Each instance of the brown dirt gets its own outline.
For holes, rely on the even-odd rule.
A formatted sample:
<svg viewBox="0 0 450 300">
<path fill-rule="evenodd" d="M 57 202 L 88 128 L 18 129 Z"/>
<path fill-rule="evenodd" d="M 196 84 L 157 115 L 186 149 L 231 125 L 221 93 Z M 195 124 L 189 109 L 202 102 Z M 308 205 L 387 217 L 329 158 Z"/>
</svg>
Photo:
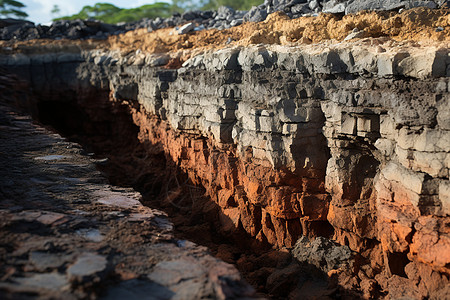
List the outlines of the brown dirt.
<svg viewBox="0 0 450 300">
<path fill-rule="evenodd" d="M 221 31 L 215 30 L 206 30 L 185 35 L 177 35 L 172 28 L 164 29 L 149 33 L 144 29 L 138 30 L 121 35 L 111 37 L 108 41 L 110 49 L 120 49 L 124 51 L 133 51 L 140 49 L 149 53 L 157 53 L 199 48 L 203 49 L 220 48 L 226 46 L 227 41 L 232 40 L 231 45 L 271 44 L 294 45 L 305 43 L 317 43 L 331 39 L 342 41 L 355 28 L 366 31 L 366 37 L 377 37 L 386 36 L 399 41 L 403 40 L 424 41 L 450 41 L 450 17 L 448 9 L 434 10 L 418 8 L 399 13 L 389 12 L 363 12 L 353 15 L 348 15 L 341 18 L 337 15 L 327 14 L 321 14 L 317 17 L 304 17 L 292 20 L 280 12 L 272 14 L 263 22 L 255 23 L 249 22 L 242 25 Z M 443 27 L 444 31 L 436 32 L 436 27 Z"/>
<path fill-rule="evenodd" d="M 348 34 L 355 28 L 365 31 L 365 37 L 379 37 L 384 36 L 396 41 L 446 42 L 450 41 L 450 9 L 431 10 L 426 8 L 416 8 L 399 13 L 393 12 L 370 12 L 366 11 L 342 17 L 330 14 L 321 14 L 317 17 L 304 17 L 292 20 L 280 11 L 270 15 L 265 21 L 257 23 L 251 22 L 221 31 L 214 29 L 195 32 L 179 36 L 172 27 L 148 33 L 146 29 L 141 29 L 110 37 L 107 41 L 35 40 L 22 42 L 10 41 L 0 41 L 0 47 L 11 47 L 14 52 L 23 52 L 38 45 L 48 52 L 49 48 L 55 47 L 60 49 L 69 45 L 85 49 L 97 47 L 99 48 L 118 49 L 124 52 L 133 52 L 139 49 L 148 53 L 176 52 L 186 50 L 190 52 L 194 49 L 198 51 L 236 45 L 266 44 L 297 45 L 307 43 L 317 43 L 329 40 L 343 41 Z M 437 27 L 441 27 L 445 30 L 437 32 Z M 2 48 L 0 52 L 6 52 Z"/>
</svg>

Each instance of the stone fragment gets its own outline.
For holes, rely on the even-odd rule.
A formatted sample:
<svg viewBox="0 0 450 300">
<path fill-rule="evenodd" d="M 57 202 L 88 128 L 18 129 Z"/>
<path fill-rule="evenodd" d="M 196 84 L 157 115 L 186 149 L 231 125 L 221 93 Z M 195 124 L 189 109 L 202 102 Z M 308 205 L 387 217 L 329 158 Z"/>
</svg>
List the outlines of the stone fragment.
<svg viewBox="0 0 450 300">
<path fill-rule="evenodd" d="M 94 194 L 97 197 L 99 197 L 98 202 L 103 204 L 112 206 L 116 206 L 124 208 L 138 207 L 142 205 L 138 199 L 137 197 L 140 197 L 139 194 L 131 195 L 126 195 L 126 197 L 123 193 L 119 193 L 108 191 L 95 191 Z"/>
<path fill-rule="evenodd" d="M 398 74 L 397 66 L 400 61 L 405 58 L 409 56 L 407 55 L 410 55 L 404 52 L 399 52 L 401 53 L 394 53 L 396 54 L 388 53 L 382 53 L 378 55 L 377 63 L 378 69 L 378 75 L 381 77 L 386 76 L 390 76 Z"/>
<path fill-rule="evenodd" d="M 347 2 L 341 2 L 341 0 L 330 0 L 332 1 L 328 1 L 324 2 L 322 10 L 322 12 L 327 13 L 331 13 L 335 14 L 340 13 L 344 13 L 346 9 L 346 6 Z"/>
<path fill-rule="evenodd" d="M 313 240 L 310 240 L 303 235 L 296 243 L 293 249 L 291 250 L 294 257 L 301 263 L 311 264 L 324 271 L 327 272 L 338 269 L 347 269 L 353 267 L 354 260 L 352 252 L 348 247 L 339 245 L 332 241 L 322 237 L 318 237 Z"/>
<path fill-rule="evenodd" d="M 260 22 L 265 20 L 267 16 L 267 12 L 266 10 L 261 8 L 258 6 L 253 6 L 243 18 L 244 22 Z"/>
<path fill-rule="evenodd" d="M 76 262 L 67 269 L 67 275 L 71 278 L 80 278 L 93 276 L 105 270 L 107 265 L 107 261 L 104 256 L 92 253 L 84 253 L 77 258 Z"/>
<path fill-rule="evenodd" d="M 51 161 L 56 160 L 60 160 L 66 158 L 66 156 L 62 155 L 46 155 L 48 156 L 36 157 L 35 160 Z"/>
<path fill-rule="evenodd" d="M 183 281 L 199 278 L 206 275 L 206 270 L 201 267 L 201 266 L 191 259 L 187 258 L 180 258 L 180 259 L 169 261 L 164 261 L 159 263 L 155 266 L 153 270 L 148 276 L 149 279 L 161 285 L 169 287 L 177 284 Z"/>
<path fill-rule="evenodd" d="M 400 61 L 397 67 L 398 74 L 419 78 L 436 77 L 440 77 L 445 76 L 446 72 L 446 57 L 448 57 L 448 53 L 437 52 L 433 51 L 431 52 L 413 53 L 409 56 Z"/>
<path fill-rule="evenodd" d="M 446 215 L 450 215 L 450 182 L 447 180 L 441 180 L 439 184 L 439 200 L 441 201 L 442 205 L 442 213 Z"/>
<path fill-rule="evenodd" d="M 21 288 L 26 289 L 47 290 L 58 291 L 63 289 L 68 288 L 68 282 L 65 276 L 58 273 L 45 273 L 41 274 L 34 274 L 29 277 L 17 278 L 14 279 L 15 282 L 22 286 Z"/>
<path fill-rule="evenodd" d="M 344 38 L 344 41 L 348 41 L 357 38 L 361 38 L 365 37 L 366 33 L 364 30 L 358 30 L 356 27 L 348 36 Z"/>
<path fill-rule="evenodd" d="M 424 179 L 424 174 L 417 173 L 407 169 L 392 162 L 390 162 L 382 169 L 381 173 L 387 180 L 391 181 L 395 181 L 401 183 L 405 187 L 414 192 L 418 194 L 422 193 L 422 186 Z"/>
<path fill-rule="evenodd" d="M 66 215 L 58 213 L 44 211 L 36 220 L 46 225 L 50 225 L 61 219 L 65 217 Z"/>
<path fill-rule="evenodd" d="M 45 271 L 48 269 L 56 269 L 60 267 L 71 259 L 71 255 L 66 255 L 62 253 L 50 253 L 37 251 L 33 251 L 30 254 L 29 260 L 30 258 L 31 263 L 33 263 L 37 270 L 41 271 Z"/>
<path fill-rule="evenodd" d="M 104 237 L 100 232 L 98 229 L 80 229 L 76 231 L 76 233 L 82 236 L 91 241 L 96 242 L 101 242 L 104 238 Z"/>
<path fill-rule="evenodd" d="M 298 284 L 299 278 L 301 274 L 301 269 L 297 262 L 291 264 L 287 267 L 280 270 L 277 270 L 271 274 L 267 279 L 267 288 L 271 294 L 284 295 L 288 292 L 285 286 L 293 286 Z"/>
<path fill-rule="evenodd" d="M 308 3 L 303 3 L 301 4 L 297 4 L 291 7 L 291 12 L 294 14 L 304 14 L 310 12 L 309 6 Z"/>
<path fill-rule="evenodd" d="M 177 29 L 177 33 L 180 35 L 185 34 L 189 32 L 194 30 L 195 26 L 195 24 L 193 23 L 188 23 L 182 26 Z"/>
<path fill-rule="evenodd" d="M 146 60 L 149 65 L 154 67 L 166 65 L 169 62 L 170 58 L 171 57 L 165 54 L 159 54 L 157 55 L 153 55 L 149 56 Z"/>
<path fill-rule="evenodd" d="M 347 4 L 345 11 L 346 14 L 352 14 L 364 10 L 393 10 L 403 8 L 407 6 L 407 1 L 389 0 L 379 0 L 375 1 L 367 0 L 352 0 Z"/>
</svg>

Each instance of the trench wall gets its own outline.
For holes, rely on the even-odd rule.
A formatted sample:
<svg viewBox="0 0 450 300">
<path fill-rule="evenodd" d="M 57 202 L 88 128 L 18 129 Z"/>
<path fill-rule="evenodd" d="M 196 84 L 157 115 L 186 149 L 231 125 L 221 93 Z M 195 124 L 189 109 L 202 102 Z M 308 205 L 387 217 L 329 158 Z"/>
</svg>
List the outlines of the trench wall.
<svg viewBox="0 0 450 300">
<path fill-rule="evenodd" d="M 159 146 L 167 158 L 186 174 L 192 183 L 203 187 L 207 196 L 221 208 L 223 230 L 230 232 L 239 228 L 244 230 L 257 241 L 281 247 L 292 247 L 300 236 L 327 236 L 359 253 L 363 259 L 360 278 L 377 278 L 377 283 L 388 290 L 389 281 L 384 279 L 395 277 L 406 286 L 410 284 L 421 285 L 422 294 L 426 295 L 448 284 L 450 257 L 450 107 L 450 61 L 447 50 L 434 48 L 384 49 L 376 45 L 338 44 L 319 51 L 312 46 L 297 47 L 257 46 L 210 51 L 189 59 L 176 70 L 162 67 L 168 60 L 167 55 L 144 55 L 138 51 L 127 55 L 99 50 L 55 49 L 53 53 L 37 54 L 33 52 L 0 57 L 0 66 L 30 82 L 33 93 L 39 102 L 62 101 L 84 108 L 86 118 L 96 119 L 98 125 L 109 123 L 106 107 L 112 103 L 127 105 L 141 142 Z"/>
</svg>

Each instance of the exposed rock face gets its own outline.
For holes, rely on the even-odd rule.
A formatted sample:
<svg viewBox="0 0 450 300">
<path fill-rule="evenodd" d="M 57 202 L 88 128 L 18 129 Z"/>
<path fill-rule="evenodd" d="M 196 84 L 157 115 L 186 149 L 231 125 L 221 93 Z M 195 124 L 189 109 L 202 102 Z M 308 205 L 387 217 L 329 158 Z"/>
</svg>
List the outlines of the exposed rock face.
<svg viewBox="0 0 450 300">
<path fill-rule="evenodd" d="M 368 296 L 380 287 L 391 296 L 432 297 L 440 294 L 448 283 L 450 257 L 449 198 L 450 139 L 449 50 L 429 47 L 382 48 L 375 40 L 370 45 L 366 42 L 323 46 L 302 46 L 298 47 L 258 46 L 211 51 L 191 58 L 178 69 L 161 69 L 144 56 L 122 57 L 119 53 L 95 51 L 71 54 L 19 55 L 2 58 L 1 65 L 29 79 L 40 101 L 53 100 L 74 101 L 95 119 L 95 110 L 90 109 L 90 101 L 121 102 L 129 106 L 134 122 L 139 127 L 139 139 L 163 149 L 168 161 L 179 167 L 189 178 L 192 183 L 203 187 L 207 195 L 223 210 L 222 226 L 228 233 L 241 227 L 258 242 L 293 247 L 300 236 L 327 236 L 357 252 L 359 258 L 345 278 L 338 275 L 338 280 L 354 278 L 341 283 L 351 289 L 359 289 Z M 110 91 L 110 99 L 94 99 L 90 94 L 94 88 L 105 95 Z M 62 88 L 53 92 L 55 82 Z"/>
</svg>

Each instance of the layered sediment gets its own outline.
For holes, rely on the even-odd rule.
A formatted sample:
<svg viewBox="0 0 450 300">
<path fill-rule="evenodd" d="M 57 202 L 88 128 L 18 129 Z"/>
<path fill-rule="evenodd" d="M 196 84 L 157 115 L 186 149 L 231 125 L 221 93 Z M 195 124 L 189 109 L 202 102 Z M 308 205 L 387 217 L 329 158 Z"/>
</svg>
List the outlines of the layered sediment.
<svg viewBox="0 0 450 300">
<path fill-rule="evenodd" d="M 221 209 L 221 230 L 227 234 L 244 230 L 259 245 L 269 244 L 279 248 L 293 248 L 300 237 L 327 237 L 349 247 L 357 257 L 352 266 L 331 268 L 324 270 L 344 287 L 368 298 L 379 294 L 394 298 L 402 296 L 439 298 L 448 294 L 450 254 L 450 188 L 449 179 L 450 157 L 450 61 L 448 44 L 438 40 L 447 39 L 429 35 L 430 40 L 422 42 L 397 42 L 385 37 L 369 38 L 341 43 L 329 41 L 283 45 L 282 33 L 271 42 L 261 39 L 265 44 L 246 43 L 244 39 L 212 49 L 208 46 L 187 52 L 164 52 L 180 48 L 165 48 L 168 43 L 155 44 L 145 48 L 141 44 L 120 46 L 116 49 L 87 49 L 49 44 L 47 54 L 29 45 L 14 54 L 0 56 L 0 65 L 30 82 L 36 102 L 25 106 L 51 123 L 50 119 L 69 132 L 104 132 L 117 136 L 110 113 L 119 107 L 128 113 L 141 143 L 147 145 L 148 153 L 163 153 L 167 164 L 179 170 L 190 184 L 201 188 L 205 195 Z M 87 122 L 68 118 L 71 113 L 49 108 L 62 103 L 67 108 L 76 107 Z M 174 196 L 163 183 L 152 191 L 169 198 Z M 113 41 L 111 45 L 125 44 L 132 35 L 128 33 L 121 42 Z M 204 34 L 187 36 L 185 43 Z M 128 51 L 134 47 L 145 51 Z M 174 182 L 166 178 L 166 185 Z"/>
</svg>

